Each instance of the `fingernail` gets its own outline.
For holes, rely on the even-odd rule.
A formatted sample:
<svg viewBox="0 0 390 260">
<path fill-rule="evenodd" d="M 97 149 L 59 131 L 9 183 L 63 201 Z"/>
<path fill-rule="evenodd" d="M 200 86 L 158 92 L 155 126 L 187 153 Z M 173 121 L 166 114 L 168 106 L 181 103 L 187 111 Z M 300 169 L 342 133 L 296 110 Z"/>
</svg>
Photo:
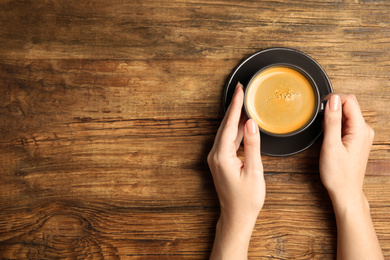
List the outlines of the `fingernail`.
<svg viewBox="0 0 390 260">
<path fill-rule="evenodd" d="M 257 129 L 258 129 L 256 124 L 254 120 L 253 119 L 249 119 L 249 123 L 246 124 L 247 128 L 247 130 L 248 132 L 253 134 L 256 133 Z"/>
<path fill-rule="evenodd" d="M 236 86 L 235 92 L 237 92 L 240 88 L 243 89 L 243 86 L 239 81 Z"/>
<path fill-rule="evenodd" d="M 330 104 L 329 105 L 331 110 L 335 111 L 339 109 L 340 107 L 340 97 L 337 95 L 332 95 L 329 100 Z"/>
</svg>

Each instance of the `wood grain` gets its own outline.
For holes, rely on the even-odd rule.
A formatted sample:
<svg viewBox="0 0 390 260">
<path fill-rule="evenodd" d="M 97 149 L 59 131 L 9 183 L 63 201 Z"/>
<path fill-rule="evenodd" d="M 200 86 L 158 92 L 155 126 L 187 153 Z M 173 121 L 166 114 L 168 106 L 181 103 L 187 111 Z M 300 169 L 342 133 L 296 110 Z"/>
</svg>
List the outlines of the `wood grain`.
<svg viewBox="0 0 390 260">
<path fill-rule="evenodd" d="M 372 216 L 385 257 L 390 259 L 390 137 L 389 82 L 390 60 L 390 4 L 386 1 L 217 1 L 86 1 L 80 2 L 53 0 L 49 1 L 0 1 L 0 259 L 207 259 L 211 250 L 219 208 L 218 200 L 208 168 L 206 158 L 223 115 L 222 100 L 225 82 L 234 67 L 251 53 L 269 47 L 284 46 L 304 51 L 317 60 L 328 73 L 335 91 L 353 93 L 357 96 L 365 119 L 374 129 L 376 134 L 369 160 L 364 188 L 370 202 Z M 280 158 L 263 156 L 267 189 L 266 202 L 257 222 L 250 245 L 249 257 L 255 259 L 334 259 L 336 250 L 336 228 L 332 207 L 318 174 L 319 143 L 297 155 Z"/>
</svg>

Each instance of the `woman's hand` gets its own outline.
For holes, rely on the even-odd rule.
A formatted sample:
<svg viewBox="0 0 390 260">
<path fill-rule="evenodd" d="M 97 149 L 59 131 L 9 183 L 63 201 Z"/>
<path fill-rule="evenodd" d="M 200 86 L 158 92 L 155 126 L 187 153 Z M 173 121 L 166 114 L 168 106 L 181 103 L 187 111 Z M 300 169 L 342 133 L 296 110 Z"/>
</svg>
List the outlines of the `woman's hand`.
<svg viewBox="0 0 390 260">
<path fill-rule="evenodd" d="M 213 178 L 216 190 L 220 201 L 221 213 L 217 226 L 216 236 L 211 257 L 213 259 L 246 259 L 249 242 L 257 217 L 264 203 L 265 197 L 265 184 L 263 174 L 263 167 L 260 155 L 260 139 L 259 130 L 254 120 L 246 118 L 242 113 L 244 97 L 243 86 L 238 83 L 231 103 L 222 122 L 215 139 L 214 145 L 208 156 L 208 162 Z M 237 157 L 237 152 L 243 137 L 244 139 L 244 161 Z"/>
<path fill-rule="evenodd" d="M 372 128 L 366 124 L 361 112 L 357 99 L 354 95 L 340 94 L 329 95 L 329 98 L 326 108 L 324 120 L 324 138 L 320 158 L 320 170 L 322 182 L 328 191 L 332 200 L 337 200 L 334 202 L 347 203 L 353 203 L 363 195 L 363 183 L 369 154 L 372 144 L 374 136 L 374 132 Z"/>
<path fill-rule="evenodd" d="M 355 96 L 343 94 L 330 94 L 325 110 L 323 129 L 324 127 L 324 136 L 320 158 L 320 173 L 322 181 L 327 190 L 331 198 L 336 217 L 338 234 L 337 255 L 337 259 L 383 259 L 383 255 L 376 234 L 372 221 L 368 202 L 363 191 L 363 185 L 368 157 L 373 142 L 374 134 L 374 130 L 366 124 Z"/>
</svg>

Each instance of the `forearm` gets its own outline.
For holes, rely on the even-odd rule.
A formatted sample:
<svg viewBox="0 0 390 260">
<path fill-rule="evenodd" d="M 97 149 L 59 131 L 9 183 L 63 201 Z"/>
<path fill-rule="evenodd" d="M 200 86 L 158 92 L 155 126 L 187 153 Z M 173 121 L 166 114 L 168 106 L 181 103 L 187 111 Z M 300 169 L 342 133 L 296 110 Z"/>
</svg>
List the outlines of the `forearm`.
<svg viewBox="0 0 390 260">
<path fill-rule="evenodd" d="M 224 218 L 222 214 L 217 224 L 215 240 L 210 258 L 211 260 L 224 259 L 235 259 L 233 260 L 247 259 L 247 254 L 250 240 L 251 236 L 256 220 L 240 221 L 232 219 Z"/>
<path fill-rule="evenodd" d="M 346 203 L 343 201 L 338 201 L 337 198 L 332 198 L 335 212 L 338 232 L 337 245 L 337 259 L 341 259 L 345 260 L 350 259 L 356 260 L 357 259 L 368 259 L 372 260 L 379 259 L 384 259 L 371 218 L 369 204 L 363 192 L 358 196 L 356 196 L 352 202 Z"/>
</svg>

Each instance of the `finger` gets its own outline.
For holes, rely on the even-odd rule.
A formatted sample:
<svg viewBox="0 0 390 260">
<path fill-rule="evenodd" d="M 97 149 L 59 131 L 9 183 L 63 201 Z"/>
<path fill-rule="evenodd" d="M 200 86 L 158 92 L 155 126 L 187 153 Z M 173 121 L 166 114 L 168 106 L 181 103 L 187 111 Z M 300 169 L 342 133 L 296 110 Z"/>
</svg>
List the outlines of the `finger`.
<svg viewBox="0 0 390 260">
<path fill-rule="evenodd" d="M 246 173 L 257 173 L 262 172 L 262 165 L 260 151 L 260 137 L 259 130 L 257 125 L 253 119 L 249 119 L 245 124 L 244 143 L 244 157 L 245 155 L 244 164 L 244 169 Z"/>
<path fill-rule="evenodd" d="M 243 85 L 239 82 L 238 81 L 236 88 L 236 89 L 231 102 L 225 116 L 224 120 L 225 125 L 229 125 L 231 124 L 233 126 L 238 127 L 239 122 L 243 105 Z"/>
<path fill-rule="evenodd" d="M 243 86 L 238 82 L 236 90 L 224 119 L 221 125 L 221 129 L 220 133 L 219 142 L 222 145 L 235 145 L 235 141 L 237 137 L 239 124 L 243 103 L 244 95 Z"/>
<path fill-rule="evenodd" d="M 365 120 L 360 109 L 360 107 L 356 98 L 354 95 L 350 95 L 345 101 L 343 104 L 343 115 L 345 119 L 345 132 L 347 133 L 351 133 L 360 132 L 363 127 L 365 124 Z"/>
<path fill-rule="evenodd" d="M 241 118 L 239 123 L 237 136 L 235 142 L 236 151 L 238 150 L 242 141 L 244 134 L 245 128 L 245 124 L 248 119 L 248 118 L 243 110 L 241 114 Z"/>
<path fill-rule="evenodd" d="M 361 110 L 358 102 L 355 95 L 342 93 L 331 93 L 324 98 L 324 100 L 329 100 L 331 96 L 336 95 L 340 96 L 341 105 L 342 103 L 343 116 L 346 117 L 342 120 L 349 121 L 349 124 L 358 125 L 360 126 L 361 123 L 364 122 L 364 118 L 361 112 Z"/>
<path fill-rule="evenodd" d="M 325 107 L 325 111 L 323 125 L 324 135 L 324 139 L 323 141 L 325 145 L 340 144 L 342 135 L 342 111 L 341 100 L 339 95 L 331 95 Z"/>
<path fill-rule="evenodd" d="M 215 140 L 215 143 L 219 143 L 220 137 L 221 139 L 221 134 L 224 128 L 225 128 L 226 122 L 231 113 L 232 108 L 234 101 L 236 98 L 237 94 L 239 90 L 239 88 L 243 88 L 241 83 L 239 81 L 236 86 L 235 93 L 234 93 L 230 104 L 227 110 L 218 130 L 217 133 Z"/>
</svg>

